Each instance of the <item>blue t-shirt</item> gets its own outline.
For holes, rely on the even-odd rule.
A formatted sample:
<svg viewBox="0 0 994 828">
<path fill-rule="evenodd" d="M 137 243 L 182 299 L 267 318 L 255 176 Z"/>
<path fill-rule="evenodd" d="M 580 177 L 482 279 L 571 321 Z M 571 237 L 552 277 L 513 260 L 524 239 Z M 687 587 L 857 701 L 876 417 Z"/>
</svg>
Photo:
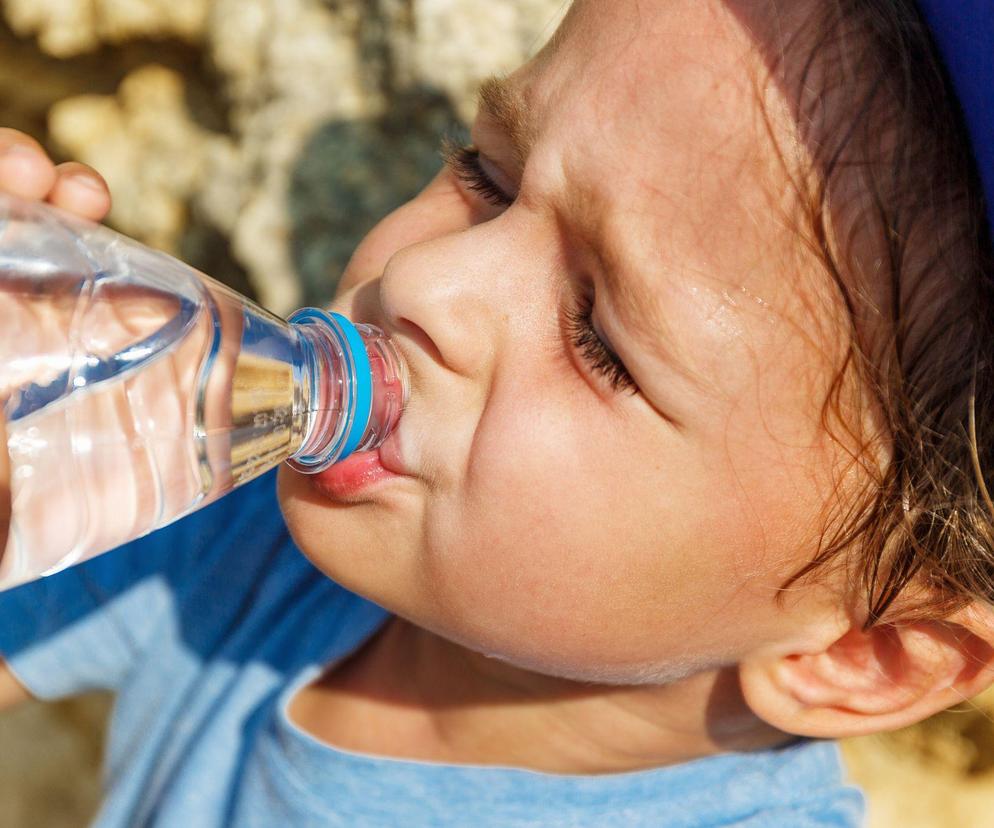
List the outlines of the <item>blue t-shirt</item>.
<svg viewBox="0 0 994 828">
<path fill-rule="evenodd" d="M 331 747 L 301 731 L 287 717 L 287 703 L 296 691 L 366 641 L 390 616 L 381 608 L 343 589 L 314 568 L 292 543 L 276 504 L 273 475 L 267 475 L 210 507 L 148 537 L 55 576 L 0 594 L 0 651 L 17 677 L 39 698 L 54 699 L 97 688 L 116 691 L 105 765 L 106 796 L 96 826 L 347 826 L 351 828 L 571 826 L 768 827 L 854 826 L 861 823 L 863 804 L 859 791 L 843 783 L 837 747 L 832 743 L 803 741 L 782 749 L 711 757 L 668 768 L 600 776 L 554 775 L 513 768 L 439 764 L 364 755 Z"/>
</svg>

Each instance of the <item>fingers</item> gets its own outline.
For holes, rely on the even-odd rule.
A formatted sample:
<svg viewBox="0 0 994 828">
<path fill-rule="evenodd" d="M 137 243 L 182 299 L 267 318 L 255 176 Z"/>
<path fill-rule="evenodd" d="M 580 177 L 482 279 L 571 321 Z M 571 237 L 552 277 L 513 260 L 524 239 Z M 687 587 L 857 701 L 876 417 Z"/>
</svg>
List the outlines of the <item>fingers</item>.
<svg viewBox="0 0 994 828">
<path fill-rule="evenodd" d="M 55 166 L 38 142 L 23 133 L 7 128 L 0 128 L 0 190 L 28 199 L 44 200 L 83 217 L 98 221 L 104 218 L 110 210 L 111 200 L 109 189 L 103 177 L 90 167 L 76 162 L 69 162 Z"/>
<path fill-rule="evenodd" d="M 8 128 L 0 128 L 0 190 L 25 198 L 39 200 L 45 198 L 51 190 L 57 178 L 55 168 L 40 145 L 27 135 Z"/>
<path fill-rule="evenodd" d="M 76 162 L 66 162 L 55 167 L 56 179 L 48 195 L 47 200 L 64 209 L 95 221 L 102 220 L 110 210 L 111 198 L 108 186 L 102 176 L 90 167 Z"/>
</svg>

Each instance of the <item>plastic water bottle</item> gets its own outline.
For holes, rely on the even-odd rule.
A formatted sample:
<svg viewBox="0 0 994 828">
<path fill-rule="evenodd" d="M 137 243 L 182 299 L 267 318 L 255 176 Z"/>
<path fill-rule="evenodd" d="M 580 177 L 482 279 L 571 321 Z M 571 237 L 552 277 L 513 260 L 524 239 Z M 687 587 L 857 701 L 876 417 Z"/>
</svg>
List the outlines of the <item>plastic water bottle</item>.
<svg viewBox="0 0 994 828">
<path fill-rule="evenodd" d="M 304 472 L 318 472 L 355 451 L 376 448 L 395 426 L 408 395 L 407 370 L 397 350 L 381 331 L 314 308 L 302 309 L 284 322 L 228 288 L 176 260 L 100 226 L 51 207 L 0 195 L 0 401 L 5 415 L 11 468 L 12 526 L 0 567 L 0 589 L 53 573 L 172 522 L 285 461 Z"/>
</svg>

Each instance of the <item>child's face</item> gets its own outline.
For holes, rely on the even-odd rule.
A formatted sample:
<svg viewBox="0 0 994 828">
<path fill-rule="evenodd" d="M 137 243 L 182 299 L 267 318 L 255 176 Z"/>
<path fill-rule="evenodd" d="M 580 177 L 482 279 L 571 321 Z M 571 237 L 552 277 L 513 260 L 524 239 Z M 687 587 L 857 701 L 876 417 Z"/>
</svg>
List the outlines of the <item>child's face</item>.
<svg viewBox="0 0 994 828">
<path fill-rule="evenodd" d="M 829 592 L 806 586 L 781 609 L 774 599 L 783 580 L 813 556 L 841 452 L 821 426 L 822 404 L 842 352 L 841 318 L 826 277 L 803 253 L 789 226 L 789 184 L 769 138 L 755 87 L 765 61 L 729 3 L 712 0 L 585 0 L 574 7 L 552 45 L 507 81 L 505 95 L 491 94 L 472 131 L 484 174 L 515 203 L 494 205 L 448 169 L 369 234 L 351 263 L 335 309 L 386 328 L 409 358 L 413 394 L 396 439 L 409 476 L 380 480 L 345 502 L 321 493 L 309 479 L 283 468 L 280 497 L 292 532 L 306 554 L 331 577 L 403 616 L 466 646 L 530 669 L 573 677 L 619 681 L 672 677 L 742 659 L 761 648 L 797 646 L 810 615 L 830 612 Z M 634 395 L 613 389 L 609 376 L 586 361 L 593 333 L 577 348 L 569 320 L 591 299 L 595 330 L 618 354 L 640 390 Z M 794 128 L 772 90 L 765 104 L 782 143 L 790 143 Z"/>
</svg>

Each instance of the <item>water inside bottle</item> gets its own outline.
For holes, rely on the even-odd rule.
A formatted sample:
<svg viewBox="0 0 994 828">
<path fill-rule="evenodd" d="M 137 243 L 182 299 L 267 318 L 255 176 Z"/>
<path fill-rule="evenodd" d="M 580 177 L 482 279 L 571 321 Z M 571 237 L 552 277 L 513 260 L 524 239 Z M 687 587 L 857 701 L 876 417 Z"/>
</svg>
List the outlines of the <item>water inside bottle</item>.
<svg viewBox="0 0 994 828">
<path fill-rule="evenodd" d="M 4 277 L 2 303 L 20 303 L 22 343 L 5 336 L 13 358 L 0 374 L 0 387 L 17 388 L 7 407 L 13 515 L 10 538 L 0 568 L 0 589 L 35 575 L 43 568 L 46 575 L 165 525 L 286 459 L 301 443 L 301 387 L 285 324 L 217 283 L 210 283 L 202 302 L 195 304 L 176 296 L 145 291 L 126 298 L 98 278 L 88 290 L 36 293 L 11 291 L 17 280 Z M 17 387 L 17 376 L 34 376 L 36 381 Z M 64 298 L 75 295 L 74 307 Z"/>
</svg>

